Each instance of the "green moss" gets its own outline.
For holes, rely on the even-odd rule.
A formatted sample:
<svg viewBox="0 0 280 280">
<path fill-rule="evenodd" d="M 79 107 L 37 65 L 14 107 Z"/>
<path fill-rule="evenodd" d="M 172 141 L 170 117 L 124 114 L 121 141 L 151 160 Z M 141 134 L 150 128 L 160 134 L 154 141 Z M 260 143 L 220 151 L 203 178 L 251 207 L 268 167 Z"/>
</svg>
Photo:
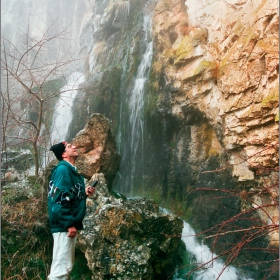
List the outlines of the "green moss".
<svg viewBox="0 0 280 280">
<path fill-rule="evenodd" d="M 272 103 L 277 102 L 278 104 L 279 96 L 279 86 L 278 86 L 274 88 L 273 88 L 268 95 L 269 96 L 267 96 L 262 100 L 262 104 L 265 105 L 269 103 Z"/>
<path fill-rule="evenodd" d="M 36 176 L 28 176 L 27 178 L 30 186 L 32 187 L 32 190 L 36 192 L 40 190 L 42 186 L 40 181 L 39 180 Z"/>
<path fill-rule="evenodd" d="M 69 133 L 68 138 L 70 139 L 74 137 L 84 126 L 87 121 L 89 116 L 93 113 L 100 113 L 105 115 L 108 119 L 112 121 L 112 131 L 114 135 L 116 135 L 117 127 L 117 122 L 119 118 L 118 112 L 119 112 L 120 99 L 121 95 L 120 93 L 121 85 L 121 69 L 118 67 L 114 67 L 109 70 L 104 71 L 101 76 L 100 80 L 94 80 L 89 84 L 85 90 L 85 96 L 83 96 L 82 101 L 77 100 L 76 104 L 73 108 L 73 121 L 71 126 L 69 129 Z"/>
<path fill-rule="evenodd" d="M 64 79 L 57 78 L 56 79 L 48 81 L 43 84 L 42 85 L 42 91 L 44 95 L 44 97 L 46 97 L 52 94 L 59 92 L 59 89 L 66 83 L 62 80 Z M 39 93 L 39 88 L 37 87 L 32 88 L 32 89 L 35 93 Z"/>
<path fill-rule="evenodd" d="M 157 111 L 157 106 L 159 98 L 160 80 L 160 78 L 162 74 L 163 65 L 161 61 L 153 61 L 152 64 L 149 79 L 148 89 L 146 90 L 146 94 L 144 110 L 144 117 L 146 120 L 148 116 L 149 117 L 154 116 Z"/>
<path fill-rule="evenodd" d="M 166 60 L 170 59 L 173 60 L 175 65 L 179 63 L 180 63 L 181 60 L 184 60 L 189 58 L 193 55 L 194 49 L 194 40 L 195 42 L 194 37 L 186 35 L 181 41 L 179 45 L 176 49 L 171 48 L 164 51 L 164 56 L 168 59 Z"/>
<path fill-rule="evenodd" d="M 279 122 L 279 113 L 278 111 L 275 117 L 275 122 Z"/>
<path fill-rule="evenodd" d="M 212 157 L 213 156 L 218 156 L 220 152 L 219 150 L 220 148 L 219 143 L 216 136 L 215 132 L 211 126 L 206 125 L 205 130 L 203 143 L 204 141 L 207 152 L 208 158 Z M 213 142 L 216 142 L 216 145 L 214 146 L 213 147 Z"/>
<path fill-rule="evenodd" d="M 174 51 L 173 56 L 175 60 L 175 64 L 182 59 L 187 58 L 185 57 L 190 57 L 193 53 L 194 49 L 193 45 L 193 41 L 191 37 L 189 36 L 185 36 L 176 50 Z"/>
<path fill-rule="evenodd" d="M 145 104 L 144 111 L 144 116 L 149 115 L 153 115 L 156 110 L 157 106 L 158 99 L 158 95 L 155 94 L 157 93 L 150 93 L 147 98 L 147 100 Z"/>
<path fill-rule="evenodd" d="M 141 197 L 150 198 L 154 200 L 159 204 L 160 204 L 162 200 L 161 187 L 159 186 L 155 186 L 152 188 L 147 188 L 146 186 L 142 186 L 136 185 L 134 187 L 133 196 L 136 197 Z"/>
<path fill-rule="evenodd" d="M 178 216 L 183 219 L 187 221 L 190 218 L 191 214 L 191 210 L 190 208 L 186 206 L 186 202 L 184 201 L 178 201 L 178 199 L 174 199 L 169 196 L 168 197 L 168 198 L 160 203 L 160 206 L 164 208 L 168 209 L 176 216 Z"/>
<path fill-rule="evenodd" d="M 90 270 L 87 265 L 87 261 L 84 254 L 80 250 L 76 249 L 75 258 L 75 263 L 73 269 L 69 278 L 69 280 L 91 280 L 92 274 L 92 273 Z"/>
<path fill-rule="evenodd" d="M 199 64 L 197 66 L 193 71 L 193 74 L 194 76 L 202 73 L 206 71 L 207 70 L 209 71 L 216 68 L 217 67 L 216 63 L 212 61 L 202 60 L 201 60 Z"/>
<path fill-rule="evenodd" d="M 142 188 L 142 191 L 138 191 L 136 195 L 137 196 L 138 195 L 141 197 L 147 197 L 152 199 L 157 202 L 160 206 L 161 207 L 168 209 L 175 215 L 181 216 L 180 217 L 185 220 L 188 220 L 190 216 L 190 209 L 185 205 L 187 204 L 183 201 L 181 197 L 175 198 L 169 193 L 168 192 L 167 198 L 163 199 L 162 196 L 162 186 L 154 186 L 153 188 L 145 189 Z"/>
</svg>

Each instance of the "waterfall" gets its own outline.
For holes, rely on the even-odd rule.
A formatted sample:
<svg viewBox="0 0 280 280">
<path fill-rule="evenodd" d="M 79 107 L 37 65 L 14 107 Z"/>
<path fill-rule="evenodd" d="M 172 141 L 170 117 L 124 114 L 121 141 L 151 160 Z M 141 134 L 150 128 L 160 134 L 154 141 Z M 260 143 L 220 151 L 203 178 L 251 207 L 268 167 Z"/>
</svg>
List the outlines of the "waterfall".
<svg viewBox="0 0 280 280">
<path fill-rule="evenodd" d="M 130 179 L 132 183 L 133 175 L 136 171 L 136 166 L 142 165 L 143 153 L 143 145 L 144 125 L 143 114 L 144 102 L 145 86 L 151 63 L 152 55 L 152 49 L 153 45 L 152 42 L 148 42 L 147 48 L 140 65 L 138 69 L 137 75 L 129 100 L 129 107 L 131 111 L 130 113 L 129 122 L 131 130 L 131 134 L 129 135 L 130 151 L 131 168 Z M 136 159 L 137 151 L 140 151 L 140 158 Z"/>
<path fill-rule="evenodd" d="M 231 265 L 226 267 L 222 274 L 220 275 L 221 272 L 225 266 L 225 264 L 222 260 L 218 259 L 214 261 L 210 261 L 218 256 L 214 253 L 212 253 L 208 246 L 198 242 L 195 236 L 195 232 L 189 224 L 184 221 L 184 226 L 182 234 L 182 241 L 185 243 L 187 251 L 192 254 L 195 259 L 195 263 L 202 264 L 209 262 L 204 268 L 196 272 L 195 280 L 213 280 L 217 279 L 222 280 L 241 280 L 250 279 L 240 273 L 241 272 Z M 177 280 L 181 279 L 176 276 L 172 279 Z"/>
<path fill-rule="evenodd" d="M 119 132 L 119 138 L 122 138 L 121 145 L 122 145 L 121 150 L 122 159 L 116 185 L 118 189 L 125 193 L 129 193 L 133 194 L 133 186 L 137 185 L 137 181 L 135 177 L 136 172 L 141 179 L 142 173 L 141 173 L 143 162 L 143 155 L 144 149 L 143 145 L 144 127 L 145 125 L 143 117 L 143 113 L 145 102 L 145 88 L 149 75 L 153 53 L 153 43 L 150 35 L 151 27 L 151 17 L 148 13 L 144 15 L 143 25 L 145 48 L 142 58 L 137 70 L 132 90 L 128 92 L 127 97 L 125 100 L 126 104 L 121 106 L 124 107 L 128 106 L 129 113 L 129 117 L 120 116 L 122 125 L 126 130 Z"/>
<path fill-rule="evenodd" d="M 78 72 L 74 72 L 68 77 L 66 85 L 60 89 L 60 97 L 55 109 L 53 116 L 52 130 L 51 137 L 51 144 L 65 140 L 70 124 L 72 120 L 72 110 L 73 102 L 75 98 L 78 93 L 78 86 L 84 82 L 85 78 L 83 74 Z"/>
<path fill-rule="evenodd" d="M 195 231 L 187 222 L 183 221 L 182 241 L 183 241 L 186 247 L 187 252 L 192 256 L 192 266 L 198 266 L 208 262 L 208 264 L 201 269 L 195 272 L 195 276 L 189 279 L 202 280 L 217 280 L 215 279 L 224 280 L 254 280 L 249 278 L 236 268 L 230 265 L 226 267 L 224 271 L 225 263 L 220 259 L 213 260 L 218 256 L 215 253 L 211 252 L 210 248 L 202 242 L 198 242 Z M 186 264 L 186 267 L 181 268 L 182 272 L 177 270 L 173 276 L 172 280 L 186 280 L 186 274 L 190 271 L 189 266 L 191 264 Z M 172 215 L 169 210 L 164 208 L 160 208 L 163 212 L 169 215 Z M 181 277 L 185 278 L 180 278 L 179 274 L 181 274 Z M 221 275 L 221 270 L 223 272 Z"/>
</svg>

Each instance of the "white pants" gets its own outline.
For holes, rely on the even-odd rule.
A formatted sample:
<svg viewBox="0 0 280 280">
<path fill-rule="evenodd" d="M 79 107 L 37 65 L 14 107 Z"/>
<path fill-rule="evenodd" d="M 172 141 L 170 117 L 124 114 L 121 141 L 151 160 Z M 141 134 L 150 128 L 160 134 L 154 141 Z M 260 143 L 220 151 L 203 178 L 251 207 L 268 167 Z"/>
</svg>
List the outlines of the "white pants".
<svg viewBox="0 0 280 280">
<path fill-rule="evenodd" d="M 67 236 L 68 232 L 59 232 L 57 233 L 53 233 L 54 244 L 53 247 L 53 256 L 51 268 L 50 273 L 47 279 L 52 280 L 67 280 L 70 273 L 74 265 L 75 255 L 75 248 L 77 237 L 73 238 L 71 238 Z"/>
</svg>

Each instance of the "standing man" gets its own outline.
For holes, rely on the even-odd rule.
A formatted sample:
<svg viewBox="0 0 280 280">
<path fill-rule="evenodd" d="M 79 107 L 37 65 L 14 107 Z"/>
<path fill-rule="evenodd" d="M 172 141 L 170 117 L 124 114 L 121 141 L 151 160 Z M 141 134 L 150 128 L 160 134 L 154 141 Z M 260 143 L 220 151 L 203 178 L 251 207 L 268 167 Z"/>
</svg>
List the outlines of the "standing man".
<svg viewBox="0 0 280 280">
<path fill-rule="evenodd" d="M 53 249 L 53 258 L 50 273 L 48 277 L 49 280 L 67 280 L 70 273 L 74 265 L 75 253 L 75 248 L 77 237 L 77 231 L 83 229 L 83 225 L 82 222 L 84 218 L 86 210 L 86 197 L 91 196 L 94 192 L 94 188 L 89 186 L 85 188 L 84 179 L 77 171 L 75 166 L 75 162 L 78 156 L 75 146 L 67 142 L 62 142 L 52 146 L 50 150 L 53 151 L 56 157 L 59 161 L 58 165 L 52 170 L 49 183 L 48 204 L 48 212 L 50 221 L 51 231 L 53 235 L 54 242 Z"/>
</svg>

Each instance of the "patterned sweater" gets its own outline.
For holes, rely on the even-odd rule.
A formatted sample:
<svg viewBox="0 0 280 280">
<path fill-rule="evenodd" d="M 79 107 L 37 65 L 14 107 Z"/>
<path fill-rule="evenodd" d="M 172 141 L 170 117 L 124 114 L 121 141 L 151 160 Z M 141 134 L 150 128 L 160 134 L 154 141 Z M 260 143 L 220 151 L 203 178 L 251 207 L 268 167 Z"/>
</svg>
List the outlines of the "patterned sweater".
<svg viewBox="0 0 280 280">
<path fill-rule="evenodd" d="M 48 211 L 52 233 L 59 232 L 67 232 L 69 227 L 74 227 L 78 230 L 84 229 L 82 222 L 84 218 L 86 210 L 86 197 L 84 179 L 81 175 L 79 175 L 74 166 L 67 162 L 68 161 L 61 160 L 56 167 L 54 167 L 51 173 L 49 185 L 48 196 Z"/>
</svg>

